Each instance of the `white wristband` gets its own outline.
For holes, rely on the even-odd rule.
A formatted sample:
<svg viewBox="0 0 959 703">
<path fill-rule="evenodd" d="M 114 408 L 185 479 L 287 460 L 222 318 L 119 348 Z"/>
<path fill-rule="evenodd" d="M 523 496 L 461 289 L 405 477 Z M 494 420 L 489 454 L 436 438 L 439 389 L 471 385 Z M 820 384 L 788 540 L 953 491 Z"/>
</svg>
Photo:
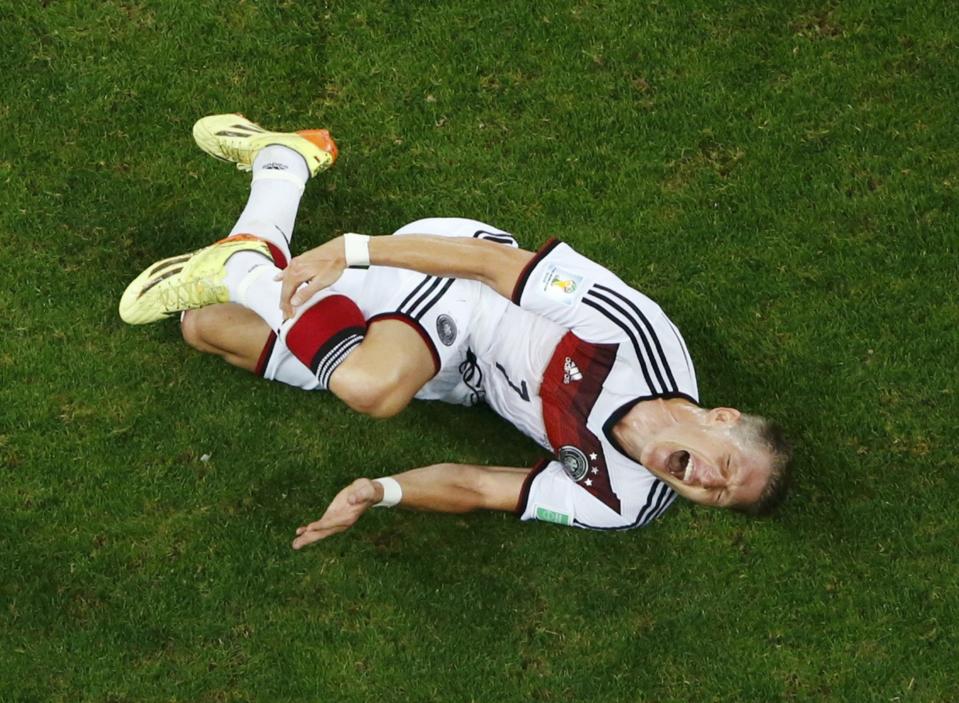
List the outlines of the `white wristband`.
<svg viewBox="0 0 959 703">
<path fill-rule="evenodd" d="M 344 233 L 344 252 L 347 267 L 368 267 L 370 263 L 369 244 L 370 236 L 354 233 Z"/>
<path fill-rule="evenodd" d="M 398 482 L 392 477 L 373 478 L 373 481 L 380 484 L 383 488 L 384 495 L 382 500 L 372 507 L 393 507 L 401 502 L 403 494 L 402 488 Z"/>
</svg>

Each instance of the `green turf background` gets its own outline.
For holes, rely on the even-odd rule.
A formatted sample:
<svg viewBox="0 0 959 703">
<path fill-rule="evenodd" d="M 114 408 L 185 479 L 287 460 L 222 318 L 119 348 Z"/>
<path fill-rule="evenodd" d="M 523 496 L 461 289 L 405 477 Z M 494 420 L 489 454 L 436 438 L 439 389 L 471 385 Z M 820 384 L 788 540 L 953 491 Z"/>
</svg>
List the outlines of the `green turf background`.
<svg viewBox="0 0 959 703">
<path fill-rule="evenodd" d="M 682 1 L 478 2 L 89 2 L 0 2 L 0 701 L 959 701 L 957 456 L 959 97 L 959 5 L 946 1 L 755 2 Z M 227 232 L 244 201 L 249 179 L 196 151 L 189 127 L 202 114 L 235 110 L 278 128 L 328 126 L 341 144 L 341 162 L 309 187 L 298 222 L 297 252 L 343 231 L 387 232 L 419 216 L 458 215 L 482 218 L 513 232 L 532 248 L 557 235 L 658 299 L 683 330 L 696 362 L 704 401 L 768 413 L 784 423 L 797 447 L 797 488 L 778 518 L 762 521 L 681 505 L 650 529 L 622 534 L 580 532 L 491 514 L 452 517 L 377 510 L 349 533 L 306 553 L 289 550 L 293 530 L 350 479 L 441 461 L 530 464 L 542 453 L 487 411 L 418 404 L 386 423 L 355 416 L 331 398 L 266 384 L 186 349 L 174 324 L 124 327 L 114 310 L 127 281 L 156 258 L 196 248 Z"/>
</svg>

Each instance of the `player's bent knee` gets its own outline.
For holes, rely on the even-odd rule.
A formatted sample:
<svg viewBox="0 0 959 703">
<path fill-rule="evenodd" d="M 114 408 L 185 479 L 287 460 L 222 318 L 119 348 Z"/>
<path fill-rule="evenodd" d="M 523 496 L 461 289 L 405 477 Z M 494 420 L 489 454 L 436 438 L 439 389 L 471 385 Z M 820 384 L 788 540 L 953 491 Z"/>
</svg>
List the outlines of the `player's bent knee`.
<svg viewBox="0 0 959 703">
<path fill-rule="evenodd" d="M 333 373 L 330 383 L 330 390 L 353 410 L 375 418 L 389 418 L 399 413 L 408 405 L 410 398 L 400 387 L 398 380 L 382 374 L 372 375 L 361 368 L 355 368 L 345 364 Z"/>
<path fill-rule="evenodd" d="M 490 494 L 492 488 L 491 481 L 492 477 L 489 472 L 479 468 L 471 466 L 459 467 L 461 472 L 459 478 L 463 488 L 469 490 L 479 497 L 478 503 L 483 507 L 487 507 L 485 504 L 485 497 Z"/>
<path fill-rule="evenodd" d="M 209 346 L 205 343 L 203 335 L 202 317 L 198 311 L 186 311 L 181 318 L 180 327 L 181 335 L 187 345 L 202 352 L 209 353 Z"/>
</svg>

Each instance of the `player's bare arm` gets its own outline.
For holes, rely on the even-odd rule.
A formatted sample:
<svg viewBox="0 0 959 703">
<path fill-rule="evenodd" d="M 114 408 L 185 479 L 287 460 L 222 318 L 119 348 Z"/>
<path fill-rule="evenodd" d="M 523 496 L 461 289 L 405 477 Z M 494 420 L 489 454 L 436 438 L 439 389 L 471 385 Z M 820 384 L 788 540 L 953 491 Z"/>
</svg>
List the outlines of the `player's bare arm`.
<svg viewBox="0 0 959 703">
<path fill-rule="evenodd" d="M 533 256 L 532 252 L 505 246 L 478 239 L 429 235 L 407 235 L 402 237 L 382 236 L 369 237 L 369 264 L 410 269 L 431 275 L 478 280 L 489 286 L 505 297 L 509 298 L 523 269 Z M 313 294 L 335 282 L 347 266 L 344 241 L 342 235 L 293 259 L 281 275 L 283 285 L 281 304 L 285 317 L 291 317 L 295 308 L 310 298 Z"/>
<path fill-rule="evenodd" d="M 403 472 L 391 477 L 401 487 L 402 495 L 398 505 L 412 509 L 436 512 L 463 513 L 481 509 L 511 511 L 516 509 L 524 482 L 531 469 L 508 467 L 491 467 L 461 464 L 439 464 Z M 348 529 L 369 509 L 384 500 L 384 487 L 380 482 L 361 477 L 339 492 L 320 519 L 297 529 L 292 546 L 297 550 Z"/>
</svg>

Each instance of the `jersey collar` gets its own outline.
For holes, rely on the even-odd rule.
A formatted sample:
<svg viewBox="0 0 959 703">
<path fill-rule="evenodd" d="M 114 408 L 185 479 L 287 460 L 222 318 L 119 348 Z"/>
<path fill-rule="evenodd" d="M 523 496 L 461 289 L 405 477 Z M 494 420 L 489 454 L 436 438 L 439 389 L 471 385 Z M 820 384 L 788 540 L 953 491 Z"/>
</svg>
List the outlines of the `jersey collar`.
<svg viewBox="0 0 959 703">
<path fill-rule="evenodd" d="M 699 402 L 687 394 L 680 392 L 668 392 L 660 394 L 652 394 L 638 397 L 628 401 L 612 412 L 602 427 L 603 433 L 612 446 L 621 454 L 636 463 L 640 463 L 625 451 L 613 434 L 612 430 L 616 425 L 635 405 L 648 400 L 667 400 L 680 398 L 699 406 Z"/>
</svg>

